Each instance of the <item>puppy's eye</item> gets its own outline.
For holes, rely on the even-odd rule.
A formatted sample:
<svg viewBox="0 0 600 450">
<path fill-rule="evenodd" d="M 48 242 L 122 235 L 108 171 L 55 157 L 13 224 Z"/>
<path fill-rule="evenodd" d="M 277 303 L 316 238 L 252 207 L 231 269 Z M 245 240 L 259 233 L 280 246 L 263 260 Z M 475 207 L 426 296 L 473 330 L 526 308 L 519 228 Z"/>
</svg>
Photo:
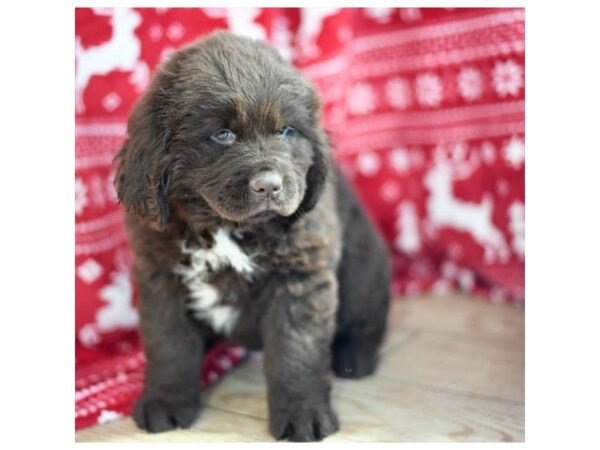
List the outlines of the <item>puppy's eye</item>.
<svg viewBox="0 0 600 450">
<path fill-rule="evenodd" d="M 217 143 L 222 144 L 228 145 L 233 143 L 235 141 L 236 137 L 235 133 L 227 129 L 222 129 L 216 133 L 211 136 L 210 137 L 211 140 Z"/>
<path fill-rule="evenodd" d="M 287 138 L 295 136 L 297 132 L 297 130 L 290 126 L 285 126 L 285 127 L 278 131 L 277 130 L 277 134 L 285 138 Z"/>
</svg>

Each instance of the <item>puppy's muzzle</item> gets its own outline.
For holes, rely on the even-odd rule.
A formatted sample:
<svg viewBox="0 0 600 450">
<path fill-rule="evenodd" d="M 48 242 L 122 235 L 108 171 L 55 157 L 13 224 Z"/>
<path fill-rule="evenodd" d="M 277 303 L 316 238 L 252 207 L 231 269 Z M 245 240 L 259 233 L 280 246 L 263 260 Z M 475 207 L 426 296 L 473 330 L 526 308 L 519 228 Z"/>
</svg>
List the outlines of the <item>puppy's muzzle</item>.
<svg viewBox="0 0 600 450">
<path fill-rule="evenodd" d="M 272 170 L 264 170 L 261 171 L 250 179 L 250 189 L 253 195 L 260 199 L 274 199 L 278 197 L 283 188 L 283 179 L 278 173 Z"/>
</svg>

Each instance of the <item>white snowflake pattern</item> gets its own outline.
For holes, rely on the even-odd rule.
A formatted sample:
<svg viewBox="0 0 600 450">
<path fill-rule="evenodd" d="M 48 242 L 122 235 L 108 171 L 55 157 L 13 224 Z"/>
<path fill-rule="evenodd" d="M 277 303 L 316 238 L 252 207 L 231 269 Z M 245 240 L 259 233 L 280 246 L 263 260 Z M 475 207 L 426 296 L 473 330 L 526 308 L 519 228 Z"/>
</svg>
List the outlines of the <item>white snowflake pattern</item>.
<svg viewBox="0 0 600 450">
<path fill-rule="evenodd" d="M 412 102 L 411 98 L 410 85 L 405 79 L 399 77 L 395 77 L 387 81 L 385 88 L 386 96 L 388 102 L 393 108 L 402 110 L 407 108 Z"/>
<path fill-rule="evenodd" d="M 500 97 L 513 96 L 517 96 L 523 86 L 523 71 L 521 66 L 512 60 L 508 60 L 504 62 L 497 62 L 493 70 L 493 81 L 495 90 Z"/>
<path fill-rule="evenodd" d="M 510 140 L 505 147 L 503 154 L 505 159 L 514 169 L 518 169 L 522 166 L 525 159 L 525 148 L 523 140 L 518 137 L 514 136 Z"/>
<path fill-rule="evenodd" d="M 175 22 L 171 24 L 167 30 L 167 34 L 168 38 L 172 41 L 179 41 L 183 36 L 185 32 L 185 29 L 182 24 L 178 22 Z"/>
<path fill-rule="evenodd" d="M 149 31 L 148 33 L 151 40 L 155 42 L 159 41 L 162 38 L 163 34 L 163 29 L 161 25 L 157 23 L 150 26 Z"/>
<path fill-rule="evenodd" d="M 377 154 L 370 152 L 359 154 L 357 161 L 357 168 L 359 172 L 365 176 L 372 176 L 378 172 L 380 168 L 381 163 L 379 158 Z"/>
<path fill-rule="evenodd" d="M 117 374 L 116 378 L 117 382 L 122 383 L 126 382 L 128 379 L 129 378 L 125 372 L 121 371 L 120 370 Z M 127 343 L 131 345 L 130 343 L 126 342 Z"/>
<path fill-rule="evenodd" d="M 384 183 L 380 189 L 380 194 L 383 200 L 390 203 L 395 202 L 399 197 L 401 192 L 400 185 L 396 182 L 392 180 L 389 180 Z"/>
<path fill-rule="evenodd" d="M 461 96 L 468 101 L 474 101 L 478 99 L 482 96 L 483 88 L 482 77 L 480 71 L 472 67 L 468 67 L 462 69 L 458 77 L 458 86 Z"/>
<path fill-rule="evenodd" d="M 101 103 L 105 110 L 109 112 L 113 112 L 115 110 L 121 105 L 122 101 L 120 96 L 115 92 L 111 92 L 102 98 Z"/>
<path fill-rule="evenodd" d="M 347 102 L 349 111 L 356 115 L 366 114 L 372 112 L 376 106 L 376 94 L 372 85 L 365 82 L 360 82 L 351 87 L 348 94 Z"/>
<path fill-rule="evenodd" d="M 88 190 L 86 185 L 82 179 L 76 177 L 75 184 L 75 211 L 76 215 L 80 215 L 88 204 L 89 203 L 88 196 Z"/>
<path fill-rule="evenodd" d="M 103 269 L 101 265 L 97 261 L 92 258 L 89 258 L 80 265 L 77 269 L 77 273 L 78 277 L 88 284 L 93 282 L 99 278 L 103 274 Z"/>
<path fill-rule="evenodd" d="M 105 193 L 103 181 L 98 175 L 94 175 L 90 178 L 89 183 L 91 194 L 92 202 L 95 206 L 102 207 L 104 206 L 106 201 L 105 197 Z"/>
<path fill-rule="evenodd" d="M 96 345 L 101 342 L 101 338 L 96 328 L 93 324 L 86 324 L 79 330 L 78 337 L 80 342 L 83 346 L 88 348 Z"/>
<path fill-rule="evenodd" d="M 510 190 L 510 185 L 506 180 L 500 179 L 496 181 L 496 189 L 499 195 L 503 197 L 507 196 Z"/>
<path fill-rule="evenodd" d="M 493 144 L 489 141 L 484 141 L 481 146 L 481 149 L 482 159 L 486 164 L 491 165 L 495 162 L 496 158 L 496 150 Z"/>
<path fill-rule="evenodd" d="M 438 75 L 431 73 L 420 74 L 416 79 L 416 83 L 415 88 L 419 105 L 426 107 L 435 107 L 439 106 L 443 99 L 443 88 L 441 80 Z"/>
<path fill-rule="evenodd" d="M 404 148 L 400 147 L 392 150 L 389 157 L 389 162 L 391 166 L 395 171 L 400 172 L 406 172 L 410 167 L 410 160 L 408 150 Z"/>
</svg>

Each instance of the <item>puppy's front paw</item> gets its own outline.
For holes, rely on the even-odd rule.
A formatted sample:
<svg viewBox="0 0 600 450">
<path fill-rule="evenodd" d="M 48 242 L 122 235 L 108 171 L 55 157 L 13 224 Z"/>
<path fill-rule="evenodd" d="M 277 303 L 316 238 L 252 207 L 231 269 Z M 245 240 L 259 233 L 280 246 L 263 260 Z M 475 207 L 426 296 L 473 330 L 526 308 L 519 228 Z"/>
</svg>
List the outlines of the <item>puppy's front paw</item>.
<svg viewBox="0 0 600 450">
<path fill-rule="evenodd" d="M 138 427 L 153 433 L 157 433 L 167 431 L 178 428 L 189 428 L 195 421 L 199 413 L 201 404 L 200 403 L 200 395 L 183 398 L 172 398 L 165 396 L 148 395 L 144 394 L 138 401 L 134 409 L 133 418 Z"/>
<path fill-rule="evenodd" d="M 334 433 L 339 429 L 339 425 L 337 417 L 329 404 L 312 404 L 307 401 L 302 402 L 292 402 L 273 408 L 270 413 L 270 430 L 273 436 L 279 440 L 287 439 L 296 442 L 302 442 L 319 441 L 328 436 Z"/>
</svg>

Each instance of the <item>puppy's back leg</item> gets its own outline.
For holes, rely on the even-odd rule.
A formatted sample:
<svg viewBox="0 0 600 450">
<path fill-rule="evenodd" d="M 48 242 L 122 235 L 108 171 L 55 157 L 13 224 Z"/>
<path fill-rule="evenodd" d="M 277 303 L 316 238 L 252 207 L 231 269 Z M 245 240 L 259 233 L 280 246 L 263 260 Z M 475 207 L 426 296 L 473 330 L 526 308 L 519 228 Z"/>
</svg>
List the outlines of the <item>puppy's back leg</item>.
<svg viewBox="0 0 600 450">
<path fill-rule="evenodd" d="M 332 346 L 332 369 L 337 376 L 344 378 L 359 378 L 373 374 L 377 366 L 379 349 L 385 333 L 387 314 L 390 296 L 387 286 L 380 286 L 377 290 L 360 301 L 370 303 L 368 308 L 353 309 L 349 303 L 360 299 L 347 299 L 341 300 L 341 307 L 348 311 L 341 309 L 338 318 L 338 328 Z"/>
<path fill-rule="evenodd" d="M 361 208 L 357 199 L 347 184 L 343 183 L 340 178 L 338 197 L 339 211 L 344 227 L 344 245 L 340 265 L 338 269 L 339 293 L 339 302 L 337 318 L 337 329 L 332 348 L 332 368 L 337 376 L 349 378 L 359 378 L 373 373 L 377 364 L 377 354 L 385 332 L 390 296 L 390 271 L 389 256 L 385 244 Z"/>
</svg>

